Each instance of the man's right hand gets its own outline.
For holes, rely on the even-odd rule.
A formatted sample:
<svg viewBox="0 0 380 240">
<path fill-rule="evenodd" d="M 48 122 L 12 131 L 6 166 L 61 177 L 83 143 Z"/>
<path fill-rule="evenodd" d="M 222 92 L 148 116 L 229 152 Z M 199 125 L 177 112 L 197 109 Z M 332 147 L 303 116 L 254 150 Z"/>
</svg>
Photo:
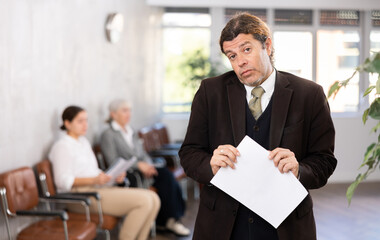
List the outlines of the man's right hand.
<svg viewBox="0 0 380 240">
<path fill-rule="evenodd" d="M 235 168 L 234 163 L 236 163 L 236 160 L 237 156 L 241 156 L 239 152 L 236 148 L 231 145 L 219 145 L 217 149 L 214 150 L 213 155 L 210 161 L 210 163 L 212 170 L 213 174 L 215 175 L 221 167 L 225 167 L 229 166 L 234 169 Z"/>
</svg>

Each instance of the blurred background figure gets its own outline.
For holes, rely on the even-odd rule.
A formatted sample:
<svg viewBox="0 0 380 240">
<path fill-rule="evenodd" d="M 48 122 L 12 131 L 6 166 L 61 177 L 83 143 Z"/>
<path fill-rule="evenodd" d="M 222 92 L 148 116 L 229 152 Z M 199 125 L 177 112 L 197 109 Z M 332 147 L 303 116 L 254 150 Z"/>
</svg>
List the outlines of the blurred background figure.
<svg viewBox="0 0 380 240">
<path fill-rule="evenodd" d="M 104 185 L 109 182 L 111 178 L 98 168 L 97 161 L 89 142 L 85 137 L 88 126 L 88 121 L 87 112 L 82 108 L 75 106 L 69 106 L 64 111 L 62 115 L 63 124 L 61 129 L 67 131 L 59 140 L 55 142 L 50 152 L 49 157 L 52 163 L 55 183 L 59 192 L 65 192 L 69 191 L 78 192 L 98 192 L 101 197 L 101 204 L 104 213 L 125 218 L 121 227 L 119 235 L 119 239 L 124 240 L 143 240 L 147 239 L 150 229 L 160 207 L 160 201 L 156 193 L 143 189 L 132 189 L 116 187 L 108 187 Z M 115 181 L 119 183 L 123 182 L 126 174 L 122 173 Z M 91 204 L 91 211 L 96 211 L 96 203 Z"/>
<path fill-rule="evenodd" d="M 149 181 L 157 192 L 161 200 L 161 207 L 156 220 L 157 230 L 167 230 L 171 231 L 177 235 L 186 236 L 190 234 L 190 230 L 178 221 L 184 215 L 185 209 L 185 203 L 182 195 L 182 191 L 172 172 L 164 166 L 160 167 L 155 166 L 152 159 L 144 149 L 138 135 L 129 124 L 131 116 L 131 104 L 125 100 L 121 99 L 116 99 L 110 103 L 109 108 L 110 113 L 109 128 L 105 130 L 101 136 L 101 150 L 108 165 L 110 165 L 119 158 L 129 159 L 134 156 L 138 159 L 137 163 L 133 166 L 134 170 L 139 172 L 145 180 Z"/>
</svg>

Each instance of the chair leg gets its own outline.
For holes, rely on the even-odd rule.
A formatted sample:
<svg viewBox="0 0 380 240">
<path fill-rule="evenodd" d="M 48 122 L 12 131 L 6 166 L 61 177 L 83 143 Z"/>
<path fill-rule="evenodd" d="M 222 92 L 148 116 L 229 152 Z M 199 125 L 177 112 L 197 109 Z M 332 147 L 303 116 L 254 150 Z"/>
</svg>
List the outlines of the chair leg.
<svg viewBox="0 0 380 240">
<path fill-rule="evenodd" d="M 12 237 L 10 229 L 9 220 L 7 214 L 8 208 L 6 196 L 6 190 L 5 188 L 1 188 L 0 191 L 2 206 L 2 210 L 4 217 L 6 225 L 8 235 L 8 239 L 11 240 L 12 240 Z"/>
<path fill-rule="evenodd" d="M 110 233 L 110 231 L 106 229 L 99 229 L 98 227 L 97 232 L 100 233 L 100 232 L 105 235 L 105 239 L 107 240 L 111 240 Z M 98 239 L 97 237 L 96 239 Z"/>
<path fill-rule="evenodd" d="M 188 184 L 187 180 L 188 182 L 187 178 L 184 178 L 180 180 L 180 184 L 182 189 L 182 196 L 185 201 L 188 199 L 187 188 Z"/>
<path fill-rule="evenodd" d="M 151 230 L 150 233 L 151 237 L 154 237 L 152 238 L 156 237 L 156 223 L 155 220 L 152 224 Z"/>
<path fill-rule="evenodd" d="M 200 197 L 200 189 L 199 185 L 196 181 L 192 180 L 194 191 L 194 199 L 199 199 Z"/>
<path fill-rule="evenodd" d="M 66 220 L 63 220 L 63 225 L 65 237 L 65 240 L 68 240 L 69 238 L 68 234 L 68 230 Z"/>
<path fill-rule="evenodd" d="M 110 234 L 109 230 L 104 230 L 106 236 L 106 240 L 111 240 Z"/>
</svg>

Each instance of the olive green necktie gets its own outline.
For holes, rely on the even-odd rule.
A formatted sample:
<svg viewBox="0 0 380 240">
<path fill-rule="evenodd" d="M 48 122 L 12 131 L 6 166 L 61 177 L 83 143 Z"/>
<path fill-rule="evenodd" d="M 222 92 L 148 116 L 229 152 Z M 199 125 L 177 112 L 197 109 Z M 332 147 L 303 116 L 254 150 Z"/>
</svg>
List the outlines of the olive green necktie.
<svg viewBox="0 0 380 240">
<path fill-rule="evenodd" d="M 253 97 L 249 102 L 249 108 L 253 116 L 256 120 L 259 118 L 262 113 L 261 102 L 261 97 L 265 91 L 261 86 L 259 86 L 252 89 L 251 93 Z"/>
</svg>

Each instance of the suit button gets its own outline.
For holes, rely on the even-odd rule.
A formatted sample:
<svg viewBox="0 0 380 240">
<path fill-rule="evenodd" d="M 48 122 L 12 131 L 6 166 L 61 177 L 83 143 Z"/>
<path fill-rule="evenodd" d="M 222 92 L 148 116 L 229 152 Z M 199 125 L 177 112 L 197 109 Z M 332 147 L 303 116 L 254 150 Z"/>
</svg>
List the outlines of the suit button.
<svg viewBox="0 0 380 240">
<path fill-rule="evenodd" d="M 253 223 L 253 218 L 249 217 L 251 218 L 248 218 L 248 222 L 251 223 Z"/>
<path fill-rule="evenodd" d="M 236 210 L 233 210 L 233 216 L 236 216 L 237 212 Z"/>
<path fill-rule="evenodd" d="M 254 131 L 259 131 L 259 126 L 255 125 L 253 128 Z"/>
</svg>

